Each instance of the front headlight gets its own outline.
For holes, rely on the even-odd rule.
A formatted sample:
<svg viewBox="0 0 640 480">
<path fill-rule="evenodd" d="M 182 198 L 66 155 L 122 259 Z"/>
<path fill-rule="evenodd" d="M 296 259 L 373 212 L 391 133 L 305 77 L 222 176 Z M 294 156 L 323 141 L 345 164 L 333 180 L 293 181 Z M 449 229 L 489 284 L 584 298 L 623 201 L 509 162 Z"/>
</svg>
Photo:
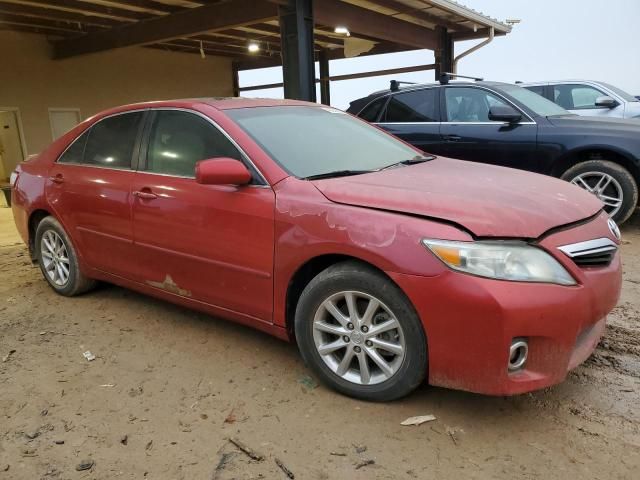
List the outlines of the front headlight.
<svg viewBox="0 0 640 480">
<path fill-rule="evenodd" d="M 442 261 L 449 267 L 455 270 L 479 276 L 496 279 L 513 281 L 554 283 L 564 285 L 575 285 L 576 282 L 561 264 L 544 250 L 519 241 L 489 241 L 467 242 L 423 239 L 422 243 Z"/>
</svg>

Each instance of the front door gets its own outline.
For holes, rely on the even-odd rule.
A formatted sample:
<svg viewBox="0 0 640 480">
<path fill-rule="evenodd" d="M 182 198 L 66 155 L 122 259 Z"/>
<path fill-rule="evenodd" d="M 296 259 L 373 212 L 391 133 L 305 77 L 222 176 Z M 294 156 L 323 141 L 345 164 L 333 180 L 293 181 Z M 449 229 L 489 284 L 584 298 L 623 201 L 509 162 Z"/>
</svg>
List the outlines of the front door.
<svg viewBox="0 0 640 480">
<path fill-rule="evenodd" d="M 475 87 L 458 87 L 450 86 L 445 88 L 443 101 L 444 119 L 439 130 L 442 136 L 444 155 L 454 158 L 534 171 L 543 171 L 546 165 L 537 161 L 537 125 L 523 113 L 522 121 L 512 124 L 489 120 L 489 109 L 493 106 L 512 106 L 500 97 L 486 89 Z"/>
<path fill-rule="evenodd" d="M 137 255 L 135 273 L 137 281 L 172 294 L 190 298 L 226 309 L 250 315 L 263 321 L 270 322 L 272 317 L 275 196 L 273 190 L 256 179 L 255 184 L 243 186 L 198 184 L 194 179 L 196 161 L 217 157 L 229 157 L 244 161 L 243 156 L 221 131 L 208 120 L 197 114 L 179 110 L 161 110 L 154 112 L 148 137 L 148 147 L 144 153 L 142 170 L 136 173 L 132 188 L 134 193 L 133 216 L 135 244 Z"/>
<path fill-rule="evenodd" d="M 585 116 L 624 117 L 624 104 L 619 104 L 611 108 L 602 106 L 597 106 L 596 102 L 599 97 L 610 95 L 590 85 L 582 84 L 556 84 L 551 86 L 551 92 L 553 96 L 553 101 L 560 106 L 573 113 Z"/>
<path fill-rule="evenodd" d="M 78 247 L 84 261 L 91 267 L 116 275 L 128 277 L 133 259 L 133 241 L 131 221 L 131 199 L 130 190 L 134 175 L 132 160 L 137 154 L 140 132 L 143 122 L 144 112 L 139 111 L 114 115 L 99 121 L 77 138 L 53 165 L 49 172 L 46 187 L 48 201 Z"/>
</svg>

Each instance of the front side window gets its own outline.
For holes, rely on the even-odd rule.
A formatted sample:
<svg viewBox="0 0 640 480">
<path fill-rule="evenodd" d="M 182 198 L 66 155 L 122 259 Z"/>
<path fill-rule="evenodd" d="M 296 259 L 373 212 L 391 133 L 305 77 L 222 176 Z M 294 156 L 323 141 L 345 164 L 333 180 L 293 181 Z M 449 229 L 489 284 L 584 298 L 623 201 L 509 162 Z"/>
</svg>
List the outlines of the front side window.
<svg viewBox="0 0 640 480">
<path fill-rule="evenodd" d="M 266 153 L 286 171 L 297 177 L 307 177 L 345 170 L 352 171 L 367 171 L 380 169 L 401 161 L 413 159 L 421 153 L 393 137 L 368 124 L 345 113 L 328 107 L 291 106 L 242 108 L 226 110 L 225 113 L 255 140 Z"/>
<path fill-rule="evenodd" d="M 136 139 L 143 116 L 143 112 L 133 112 L 131 113 L 119 114 L 103 119 L 90 128 L 84 151 L 82 164 L 122 169 L 130 169 Z"/>
<path fill-rule="evenodd" d="M 394 95 L 389 102 L 384 115 L 382 121 L 387 122 L 400 122 L 404 123 L 415 122 L 438 122 L 438 101 L 437 90 L 433 88 L 429 89 L 401 93 Z"/>
<path fill-rule="evenodd" d="M 489 109 L 494 106 L 510 106 L 497 96 L 486 90 L 478 88 L 464 87 L 450 87 L 445 89 L 445 97 L 447 121 L 452 122 L 490 122 L 489 115 Z"/>
<path fill-rule="evenodd" d="M 240 152 L 220 131 L 209 122 L 198 115 L 187 112 L 166 110 L 157 112 L 151 128 L 147 158 L 146 170 L 150 172 L 194 178 L 196 162 L 203 160 L 218 157 L 227 157 L 241 160 Z"/>
<path fill-rule="evenodd" d="M 544 86 L 542 85 L 539 85 L 535 86 L 529 86 L 523 87 L 530 91 L 542 96 L 544 96 Z"/>
<path fill-rule="evenodd" d="M 554 102 L 568 110 L 575 109 L 588 109 L 597 108 L 595 104 L 597 98 L 606 95 L 597 89 L 588 85 L 574 84 L 562 84 L 553 86 Z"/>
</svg>

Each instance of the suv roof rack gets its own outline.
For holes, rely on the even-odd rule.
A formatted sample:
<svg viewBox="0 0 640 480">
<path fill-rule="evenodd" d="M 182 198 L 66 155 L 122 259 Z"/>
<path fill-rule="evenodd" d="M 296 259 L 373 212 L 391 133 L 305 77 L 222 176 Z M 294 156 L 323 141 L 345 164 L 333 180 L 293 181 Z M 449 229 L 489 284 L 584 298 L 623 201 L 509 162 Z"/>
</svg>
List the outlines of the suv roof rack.
<svg viewBox="0 0 640 480">
<path fill-rule="evenodd" d="M 414 82 L 400 81 L 395 80 L 391 80 L 390 83 L 390 90 L 393 91 L 398 91 L 400 88 L 400 84 L 414 85 L 418 83 Z"/>
<path fill-rule="evenodd" d="M 452 77 L 470 79 L 476 81 L 483 81 L 484 79 L 479 77 L 475 77 L 456 74 L 454 73 L 445 72 L 440 74 L 440 78 L 439 79 L 440 83 L 444 85 L 449 83 Z"/>
</svg>

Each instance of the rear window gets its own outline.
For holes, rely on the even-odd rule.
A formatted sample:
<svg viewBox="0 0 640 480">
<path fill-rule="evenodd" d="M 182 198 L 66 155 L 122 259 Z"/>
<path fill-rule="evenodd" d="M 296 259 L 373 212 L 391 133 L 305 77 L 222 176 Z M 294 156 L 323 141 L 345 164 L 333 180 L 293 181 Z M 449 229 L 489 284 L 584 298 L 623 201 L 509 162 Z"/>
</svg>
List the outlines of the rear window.
<svg viewBox="0 0 640 480">
<path fill-rule="evenodd" d="M 405 123 L 414 122 L 437 122 L 439 114 L 437 89 L 426 89 L 396 94 L 392 97 L 387 106 L 386 111 L 382 119 L 383 122 Z"/>
</svg>

